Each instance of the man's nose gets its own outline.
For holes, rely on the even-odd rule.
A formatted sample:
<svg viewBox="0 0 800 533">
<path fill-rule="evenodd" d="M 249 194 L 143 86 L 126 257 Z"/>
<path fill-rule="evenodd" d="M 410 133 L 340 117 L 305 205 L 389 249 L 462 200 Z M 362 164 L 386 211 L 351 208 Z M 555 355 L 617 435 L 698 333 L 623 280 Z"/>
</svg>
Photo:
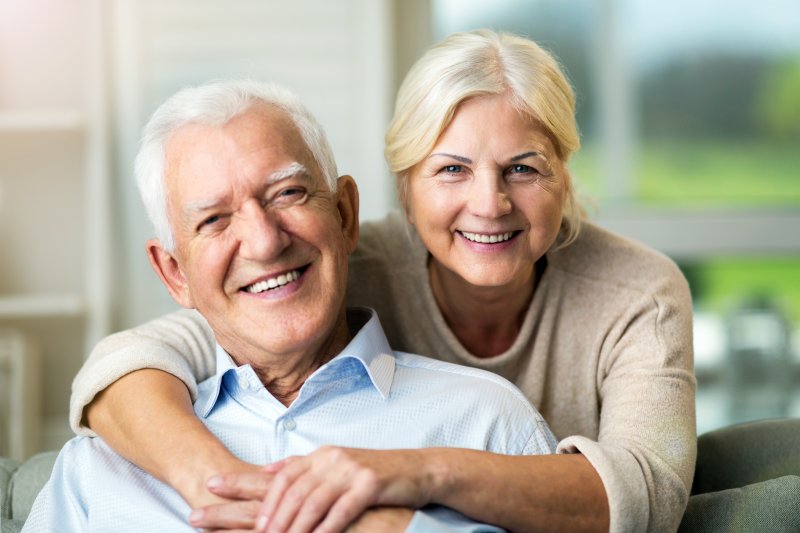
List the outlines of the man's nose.
<svg viewBox="0 0 800 533">
<path fill-rule="evenodd" d="M 512 203 L 506 189 L 507 185 L 500 172 L 492 171 L 485 171 L 474 176 L 469 191 L 468 205 L 470 213 L 485 218 L 498 218 L 508 214 L 512 211 Z"/>
<path fill-rule="evenodd" d="M 253 201 L 243 206 L 237 215 L 236 226 L 236 236 L 239 242 L 239 253 L 242 258 L 257 261 L 265 261 L 276 257 L 290 245 L 290 237 L 282 228 L 279 214 L 266 209 L 257 202 Z"/>
</svg>

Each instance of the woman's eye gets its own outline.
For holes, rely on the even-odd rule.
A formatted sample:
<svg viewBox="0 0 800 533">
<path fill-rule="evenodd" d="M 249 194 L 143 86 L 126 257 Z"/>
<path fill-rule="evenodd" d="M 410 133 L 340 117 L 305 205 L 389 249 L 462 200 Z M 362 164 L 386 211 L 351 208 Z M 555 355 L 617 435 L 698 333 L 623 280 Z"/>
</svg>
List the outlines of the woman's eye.
<svg viewBox="0 0 800 533">
<path fill-rule="evenodd" d="M 443 168 L 442 171 L 448 173 L 458 173 L 462 171 L 463 167 L 460 165 L 448 165 Z"/>
<path fill-rule="evenodd" d="M 516 174 L 533 172 L 536 170 L 535 169 L 527 165 L 517 164 L 519 165 L 513 165 L 510 170 L 512 173 L 516 173 Z"/>
<path fill-rule="evenodd" d="M 541 177 L 542 175 L 537 168 L 528 165 L 520 164 L 515 164 L 508 167 L 505 173 L 507 179 L 517 181 L 519 180 L 526 181 L 537 179 Z"/>
</svg>

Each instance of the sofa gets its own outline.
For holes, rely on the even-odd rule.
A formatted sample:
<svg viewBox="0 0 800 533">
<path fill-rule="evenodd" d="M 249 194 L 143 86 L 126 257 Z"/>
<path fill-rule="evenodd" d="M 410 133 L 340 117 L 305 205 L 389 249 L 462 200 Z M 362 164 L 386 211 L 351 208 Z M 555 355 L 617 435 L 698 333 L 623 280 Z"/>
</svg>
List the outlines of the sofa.
<svg viewBox="0 0 800 533">
<path fill-rule="evenodd" d="M 58 452 L 44 452 L 30 458 L 22 464 L 9 458 L 0 457 L 0 533 L 17 533 L 21 528 L 39 491 L 48 479 Z"/>
<path fill-rule="evenodd" d="M 800 532 L 800 418 L 757 421 L 726 427 L 701 435 L 698 440 L 698 455 L 690 499 L 678 532 L 771 532 Z"/>
<path fill-rule="evenodd" d="M 680 533 L 757 532 L 800 532 L 800 419 L 776 419 L 745 423 L 723 428 L 704 434 L 698 438 L 698 460 L 690 500 L 679 529 Z M 21 464 L 10 459 L 0 457 L 0 533 L 17 533 L 26 519 L 36 495 L 48 478 L 57 454 L 56 452 L 47 452 L 34 456 Z"/>
</svg>

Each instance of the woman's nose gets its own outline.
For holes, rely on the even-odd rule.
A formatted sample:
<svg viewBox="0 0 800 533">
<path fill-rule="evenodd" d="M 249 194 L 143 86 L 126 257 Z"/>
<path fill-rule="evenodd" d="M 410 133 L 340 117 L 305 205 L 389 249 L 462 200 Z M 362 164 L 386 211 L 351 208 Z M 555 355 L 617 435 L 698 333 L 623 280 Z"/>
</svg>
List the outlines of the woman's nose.
<svg viewBox="0 0 800 533">
<path fill-rule="evenodd" d="M 282 227 L 280 217 L 269 210 L 264 208 L 255 201 L 242 208 L 235 221 L 237 236 L 240 243 L 239 253 L 242 258 L 257 261 L 264 261 L 272 259 L 280 255 L 290 244 L 289 236 Z"/>
<path fill-rule="evenodd" d="M 469 192 L 468 206 L 471 213 L 484 218 L 498 218 L 510 213 L 512 209 L 512 203 L 507 193 L 503 178 L 492 173 L 486 173 L 482 175 L 474 175 Z"/>
</svg>

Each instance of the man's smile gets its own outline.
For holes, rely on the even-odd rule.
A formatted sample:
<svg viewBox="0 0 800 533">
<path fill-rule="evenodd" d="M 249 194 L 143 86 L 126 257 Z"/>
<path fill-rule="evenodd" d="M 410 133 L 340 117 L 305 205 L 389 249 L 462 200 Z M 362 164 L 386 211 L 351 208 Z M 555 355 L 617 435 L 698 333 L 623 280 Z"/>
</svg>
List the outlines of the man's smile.
<svg viewBox="0 0 800 533">
<path fill-rule="evenodd" d="M 242 290 L 252 294 L 258 294 L 267 291 L 283 287 L 299 279 L 308 267 L 309 265 L 302 266 L 303 267 L 285 272 L 281 274 L 269 277 L 258 281 L 242 288 Z"/>
</svg>

